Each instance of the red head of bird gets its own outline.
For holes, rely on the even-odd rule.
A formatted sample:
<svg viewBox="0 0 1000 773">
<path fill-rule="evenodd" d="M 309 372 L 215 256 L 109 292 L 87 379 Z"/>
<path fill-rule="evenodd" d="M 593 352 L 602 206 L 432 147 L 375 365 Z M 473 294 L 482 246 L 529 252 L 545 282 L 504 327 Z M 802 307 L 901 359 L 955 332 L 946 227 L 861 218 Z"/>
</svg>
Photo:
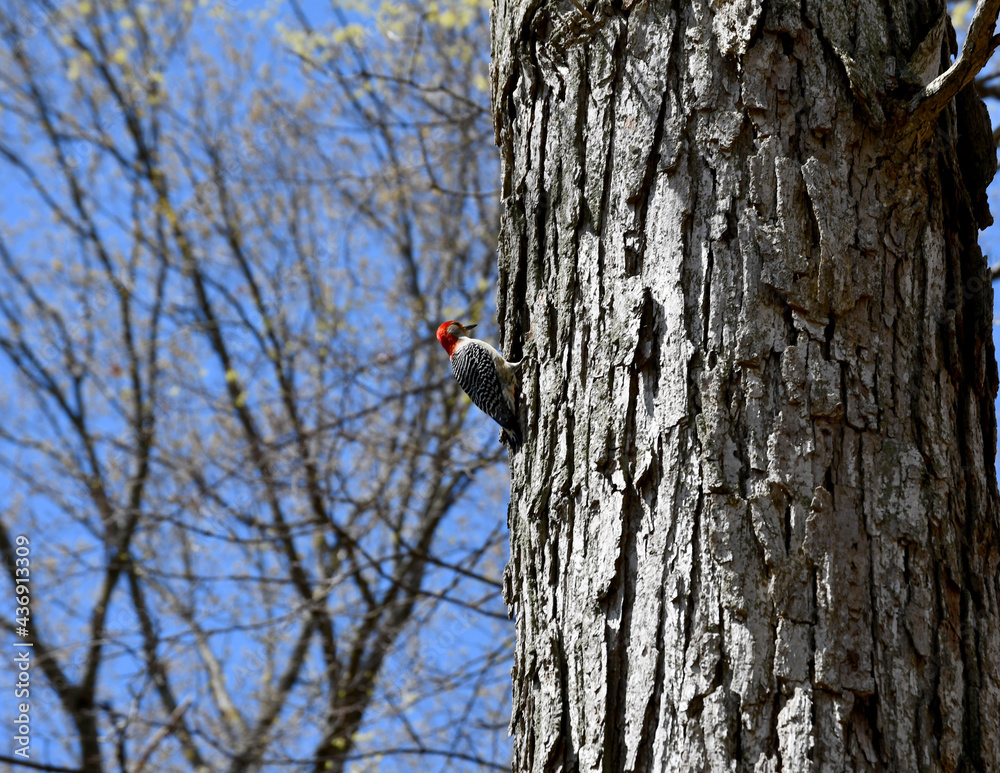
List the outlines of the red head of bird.
<svg viewBox="0 0 1000 773">
<path fill-rule="evenodd" d="M 437 330 L 437 338 L 447 352 L 451 357 L 460 337 L 469 337 L 469 331 L 475 327 L 475 324 L 469 325 L 463 325 L 455 320 L 443 322 Z"/>
</svg>

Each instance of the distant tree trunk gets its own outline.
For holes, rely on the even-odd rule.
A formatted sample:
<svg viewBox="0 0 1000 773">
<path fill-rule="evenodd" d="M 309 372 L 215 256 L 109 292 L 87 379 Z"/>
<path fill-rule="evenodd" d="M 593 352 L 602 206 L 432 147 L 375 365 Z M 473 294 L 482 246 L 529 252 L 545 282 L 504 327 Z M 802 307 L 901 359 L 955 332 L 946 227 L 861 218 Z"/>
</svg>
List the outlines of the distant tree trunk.
<svg viewBox="0 0 1000 773">
<path fill-rule="evenodd" d="M 498 0 L 493 23 L 493 95 L 503 172 L 499 302 L 507 352 L 535 357 L 523 384 L 526 445 L 512 460 L 511 551 L 504 594 L 518 621 L 513 713 L 514 771 L 985 771 L 1000 765 L 1000 510 L 994 469 L 997 374 L 991 335 L 992 292 L 976 229 L 990 220 L 983 193 L 995 166 L 985 109 L 970 88 L 936 106 L 924 87 L 948 66 L 955 39 L 943 4 L 744 0 L 684 3 Z"/>
</svg>

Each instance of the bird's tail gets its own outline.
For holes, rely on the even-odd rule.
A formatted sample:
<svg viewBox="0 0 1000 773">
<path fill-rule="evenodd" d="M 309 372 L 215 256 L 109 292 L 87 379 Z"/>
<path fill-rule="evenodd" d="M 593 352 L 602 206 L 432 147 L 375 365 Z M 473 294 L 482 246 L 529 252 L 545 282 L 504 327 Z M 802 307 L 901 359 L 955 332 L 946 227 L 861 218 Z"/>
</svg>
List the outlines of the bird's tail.
<svg viewBox="0 0 1000 773">
<path fill-rule="evenodd" d="M 511 453 L 517 452 L 523 444 L 523 438 L 519 427 L 515 425 L 511 427 L 502 427 L 502 440 L 508 447 Z"/>
</svg>

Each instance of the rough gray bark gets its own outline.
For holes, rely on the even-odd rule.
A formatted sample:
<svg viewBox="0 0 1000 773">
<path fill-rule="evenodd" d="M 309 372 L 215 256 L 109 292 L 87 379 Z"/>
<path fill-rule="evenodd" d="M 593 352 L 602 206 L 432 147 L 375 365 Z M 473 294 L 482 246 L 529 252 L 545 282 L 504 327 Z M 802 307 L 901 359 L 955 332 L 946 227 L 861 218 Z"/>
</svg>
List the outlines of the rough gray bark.
<svg viewBox="0 0 1000 773">
<path fill-rule="evenodd" d="M 948 65 L 955 39 L 942 2 L 855 2 L 677 2 L 497 0 L 493 19 L 494 104 L 504 172 L 499 303 L 508 356 L 533 355 L 523 388 L 526 445 L 512 460 L 511 551 L 504 595 L 518 618 L 512 725 L 515 771 L 983 771 L 1000 766 L 1000 507 L 994 473 L 996 368 L 991 337 L 992 292 L 976 229 L 990 217 L 982 195 L 995 163 L 979 144 L 983 104 L 968 91 L 923 122 L 909 121 L 927 87 Z"/>
</svg>

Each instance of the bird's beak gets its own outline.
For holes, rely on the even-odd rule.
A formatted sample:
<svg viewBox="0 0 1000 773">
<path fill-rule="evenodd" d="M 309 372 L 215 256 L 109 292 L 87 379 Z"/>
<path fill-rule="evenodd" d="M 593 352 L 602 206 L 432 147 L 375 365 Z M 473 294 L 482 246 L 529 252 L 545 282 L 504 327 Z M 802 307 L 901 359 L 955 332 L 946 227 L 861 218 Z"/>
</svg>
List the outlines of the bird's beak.
<svg viewBox="0 0 1000 773">
<path fill-rule="evenodd" d="M 465 325 L 464 327 L 468 330 L 474 329 L 477 325 L 477 323 L 472 323 L 474 324 Z"/>
</svg>

